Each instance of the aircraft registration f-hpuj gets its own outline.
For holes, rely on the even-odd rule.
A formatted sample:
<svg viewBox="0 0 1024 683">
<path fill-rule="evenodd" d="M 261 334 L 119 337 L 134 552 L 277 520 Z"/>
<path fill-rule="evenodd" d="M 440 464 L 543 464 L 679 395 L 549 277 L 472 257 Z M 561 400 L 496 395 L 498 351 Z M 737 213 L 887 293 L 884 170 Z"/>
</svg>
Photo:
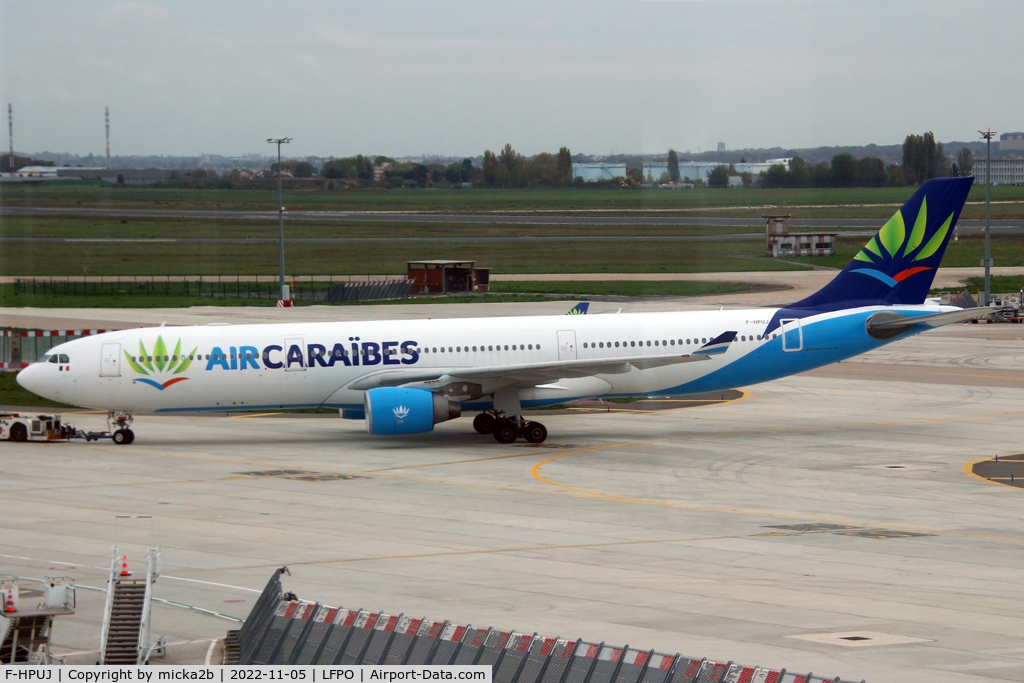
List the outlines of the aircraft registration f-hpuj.
<svg viewBox="0 0 1024 683">
<path fill-rule="evenodd" d="M 338 408 L 345 417 L 364 419 L 371 435 L 421 434 L 467 410 L 482 411 L 472 422 L 475 429 L 507 444 L 521 437 L 536 444 L 547 439 L 546 427 L 523 417 L 523 409 L 583 398 L 697 394 L 765 382 L 846 359 L 931 328 L 980 316 L 985 311 L 926 303 L 926 298 L 973 181 L 972 177 L 927 180 L 829 284 L 809 297 L 781 308 L 692 312 L 353 322 L 194 326 L 129 329 L 66 342 L 18 374 L 19 384 L 48 399 L 119 414 L 326 408 Z M 115 443 L 131 443 L 135 437 L 123 421 L 113 436 Z"/>
</svg>

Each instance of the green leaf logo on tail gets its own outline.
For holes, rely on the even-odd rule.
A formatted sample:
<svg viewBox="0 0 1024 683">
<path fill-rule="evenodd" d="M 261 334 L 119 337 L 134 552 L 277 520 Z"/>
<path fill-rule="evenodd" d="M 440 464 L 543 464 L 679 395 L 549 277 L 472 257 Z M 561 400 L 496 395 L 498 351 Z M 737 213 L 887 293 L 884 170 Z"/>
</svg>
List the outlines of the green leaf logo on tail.
<svg viewBox="0 0 1024 683">
<path fill-rule="evenodd" d="M 168 354 L 167 348 L 162 337 L 158 336 L 151 355 L 141 340 L 139 344 L 139 352 L 137 358 L 125 351 L 126 360 L 133 371 L 146 377 L 139 377 L 132 380 L 153 387 L 161 391 L 179 382 L 190 379 L 186 377 L 173 377 L 184 372 L 190 365 L 198 347 L 187 354 L 181 354 L 181 341 L 179 337 L 172 354 Z M 163 378 L 161 376 L 172 375 L 172 377 L 163 381 L 157 381 Z"/>
<path fill-rule="evenodd" d="M 929 266 L 914 265 L 934 255 L 944 243 L 951 228 L 953 216 L 952 212 L 926 243 L 925 238 L 927 222 L 927 197 L 925 197 L 912 227 L 908 235 L 902 211 L 898 210 L 876 235 L 871 238 L 853 260 L 868 263 L 871 267 L 858 267 L 852 271 L 873 277 L 893 287 L 907 278 L 917 273 L 933 269 Z M 892 276 L 886 274 L 894 272 Z"/>
</svg>

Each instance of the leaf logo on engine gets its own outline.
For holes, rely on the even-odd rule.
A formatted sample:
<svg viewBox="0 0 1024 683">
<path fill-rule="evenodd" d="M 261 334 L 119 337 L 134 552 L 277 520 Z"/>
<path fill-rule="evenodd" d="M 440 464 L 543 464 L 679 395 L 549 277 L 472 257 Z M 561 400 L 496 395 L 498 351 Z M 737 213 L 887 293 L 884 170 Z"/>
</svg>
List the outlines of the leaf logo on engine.
<svg viewBox="0 0 1024 683">
<path fill-rule="evenodd" d="M 399 419 L 403 419 L 407 417 L 411 411 L 405 406 L 400 405 L 394 408 L 393 411 L 395 418 Z"/>
</svg>

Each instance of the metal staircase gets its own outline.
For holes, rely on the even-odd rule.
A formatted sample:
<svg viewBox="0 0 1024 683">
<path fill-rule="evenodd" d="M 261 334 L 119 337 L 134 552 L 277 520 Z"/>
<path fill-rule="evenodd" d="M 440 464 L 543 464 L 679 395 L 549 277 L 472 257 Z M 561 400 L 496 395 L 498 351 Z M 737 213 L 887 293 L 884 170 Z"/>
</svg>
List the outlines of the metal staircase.
<svg viewBox="0 0 1024 683">
<path fill-rule="evenodd" d="M 11 598 L 4 601 L 3 615 L 6 619 L 6 628 L 0 626 L 4 634 L 0 638 L 0 665 L 9 664 L 52 664 L 54 659 L 48 650 L 55 616 L 74 614 L 75 594 L 69 577 L 46 578 L 46 599 L 35 607 L 22 607 L 14 597 L 18 592 L 18 582 L 16 578 L 8 584 L 5 594 Z"/>
<path fill-rule="evenodd" d="M 52 617 L 44 615 L 35 615 L 31 616 L 9 617 L 9 625 L 0 643 L 0 664 L 27 664 L 32 663 L 32 655 L 45 647 L 48 643 Z"/>
<path fill-rule="evenodd" d="M 149 551 L 145 576 L 141 578 L 129 578 L 125 564 L 119 564 L 119 554 L 116 546 L 112 550 L 111 567 L 102 632 L 99 663 L 105 665 L 119 665 L 146 664 L 157 645 L 150 642 L 151 637 L 150 628 L 153 584 L 159 575 L 159 548 L 154 548 Z"/>
</svg>

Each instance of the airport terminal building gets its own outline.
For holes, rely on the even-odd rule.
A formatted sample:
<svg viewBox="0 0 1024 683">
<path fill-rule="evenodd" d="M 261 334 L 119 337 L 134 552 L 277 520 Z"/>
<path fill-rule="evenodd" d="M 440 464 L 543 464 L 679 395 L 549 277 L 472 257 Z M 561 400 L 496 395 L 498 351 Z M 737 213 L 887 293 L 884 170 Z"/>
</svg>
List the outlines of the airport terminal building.
<svg viewBox="0 0 1024 683">
<path fill-rule="evenodd" d="M 991 162 L 991 177 L 990 182 L 994 185 L 1010 184 L 1015 185 L 1024 184 L 1024 158 L 993 158 Z M 975 158 L 972 172 L 977 183 L 986 183 L 987 161 L 983 158 Z"/>
</svg>

